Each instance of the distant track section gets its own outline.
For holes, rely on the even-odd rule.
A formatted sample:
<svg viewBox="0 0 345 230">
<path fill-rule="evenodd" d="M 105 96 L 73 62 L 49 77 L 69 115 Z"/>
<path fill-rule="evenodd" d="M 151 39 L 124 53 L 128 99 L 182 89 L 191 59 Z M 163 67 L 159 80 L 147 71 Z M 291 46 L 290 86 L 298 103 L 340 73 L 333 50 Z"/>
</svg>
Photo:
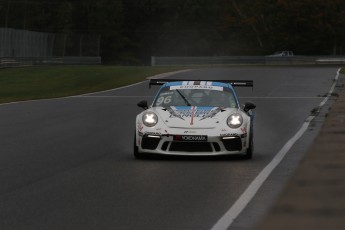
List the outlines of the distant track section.
<svg viewBox="0 0 345 230">
<path fill-rule="evenodd" d="M 247 64 L 270 65 L 299 65 L 303 64 L 312 65 L 322 65 L 345 64 L 345 56 L 287 56 L 283 57 L 261 56 L 215 56 L 193 57 L 160 57 L 152 56 L 151 59 L 151 66 L 172 66 L 195 65 L 218 65 Z"/>
</svg>

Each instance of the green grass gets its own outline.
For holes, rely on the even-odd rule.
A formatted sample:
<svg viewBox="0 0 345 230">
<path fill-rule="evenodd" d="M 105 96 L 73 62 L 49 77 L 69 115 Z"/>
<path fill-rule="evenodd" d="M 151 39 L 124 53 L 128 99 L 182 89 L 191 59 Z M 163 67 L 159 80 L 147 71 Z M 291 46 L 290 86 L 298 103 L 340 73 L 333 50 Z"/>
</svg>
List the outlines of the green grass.
<svg viewBox="0 0 345 230">
<path fill-rule="evenodd" d="M 0 103 L 39 99 L 53 98 L 77 95 L 111 89 L 135 83 L 146 79 L 147 77 L 162 73 L 185 69 L 180 67 L 135 67 L 111 66 L 49 66 L 47 67 L 32 67 L 14 68 L 0 69 Z M 342 68 L 341 73 L 345 75 L 345 68 Z"/>
<path fill-rule="evenodd" d="M 38 99 L 53 98 L 69 96 L 111 89 L 131 84 L 136 82 L 143 81 L 147 77 L 162 73 L 179 70 L 184 68 L 164 67 L 132 67 L 110 66 L 51 66 L 49 67 L 28 67 L 20 68 L 0 69 L 0 103 Z"/>
</svg>

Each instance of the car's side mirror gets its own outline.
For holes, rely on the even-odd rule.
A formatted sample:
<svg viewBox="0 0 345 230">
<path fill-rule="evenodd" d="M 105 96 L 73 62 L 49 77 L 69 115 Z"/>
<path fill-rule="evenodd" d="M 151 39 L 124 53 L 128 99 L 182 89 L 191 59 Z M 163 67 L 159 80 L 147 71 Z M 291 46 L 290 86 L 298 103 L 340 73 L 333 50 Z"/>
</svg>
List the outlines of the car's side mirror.
<svg viewBox="0 0 345 230">
<path fill-rule="evenodd" d="M 243 112 L 248 112 L 248 111 L 256 108 L 256 105 L 254 103 L 250 102 L 246 102 L 243 110 L 245 111 Z"/>
<path fill-rule="evenodd" d="M 144 110 L 148 109 L 148 104 L 146 100 L 142 100 L 144 101 L 140 101 L 137 105 L 138 106 L 144 109 Z"/>
</svg>

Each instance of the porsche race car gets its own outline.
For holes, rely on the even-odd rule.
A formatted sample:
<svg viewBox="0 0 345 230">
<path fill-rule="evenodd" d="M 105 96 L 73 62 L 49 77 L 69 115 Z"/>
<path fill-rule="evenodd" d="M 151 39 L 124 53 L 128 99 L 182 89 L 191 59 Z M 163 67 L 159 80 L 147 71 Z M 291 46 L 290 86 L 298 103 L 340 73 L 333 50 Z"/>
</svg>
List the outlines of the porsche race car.
<svg viewBox="0 0 345 230">
<path fill-rule="evenodd" d="M 200 81 L 191 80 L 155 79 L 151 79 L 148 85 L 161 85 L 150 107 L 146 101 L 140 101 L 137 105 L 145 110 L 136 116 L 136 128 L 134 138 L 134 157 L 141 158 L 149 154 L 153 154 L 195 156 L 212 156 L 221 155 L 240 154 L 247 158 L 252 158 L 254 146 L 253 139 L 253 123 L 254 115 L 252 110 L 256 107 L 253 103 L 248 102 L 241 108 L 238 98 L 233 87 L 253 87 L 253 81 L 249 80 L 216 80 L 210 81 L 206 80 Z"/>
</svg>

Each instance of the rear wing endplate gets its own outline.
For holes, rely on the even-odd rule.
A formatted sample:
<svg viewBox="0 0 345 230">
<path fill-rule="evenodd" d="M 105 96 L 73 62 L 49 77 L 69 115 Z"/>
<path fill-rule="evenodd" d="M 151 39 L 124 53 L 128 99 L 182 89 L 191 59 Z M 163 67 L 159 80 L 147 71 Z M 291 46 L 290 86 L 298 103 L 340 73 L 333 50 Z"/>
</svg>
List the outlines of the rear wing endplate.
<svg viewBox="0 0 345 230">
<path fill-rule="evenodd" d="M 217 82 L 228 83 L 232 85 L 234 87 L 252 87 L 253 89 L 253 80 L 195 80 L 177 79 L 150 79 L 149 86 L 151 89 L 151 85 L 162 85 L 168 82 L 181 81 L 206 81 Z"/>
</svg>

